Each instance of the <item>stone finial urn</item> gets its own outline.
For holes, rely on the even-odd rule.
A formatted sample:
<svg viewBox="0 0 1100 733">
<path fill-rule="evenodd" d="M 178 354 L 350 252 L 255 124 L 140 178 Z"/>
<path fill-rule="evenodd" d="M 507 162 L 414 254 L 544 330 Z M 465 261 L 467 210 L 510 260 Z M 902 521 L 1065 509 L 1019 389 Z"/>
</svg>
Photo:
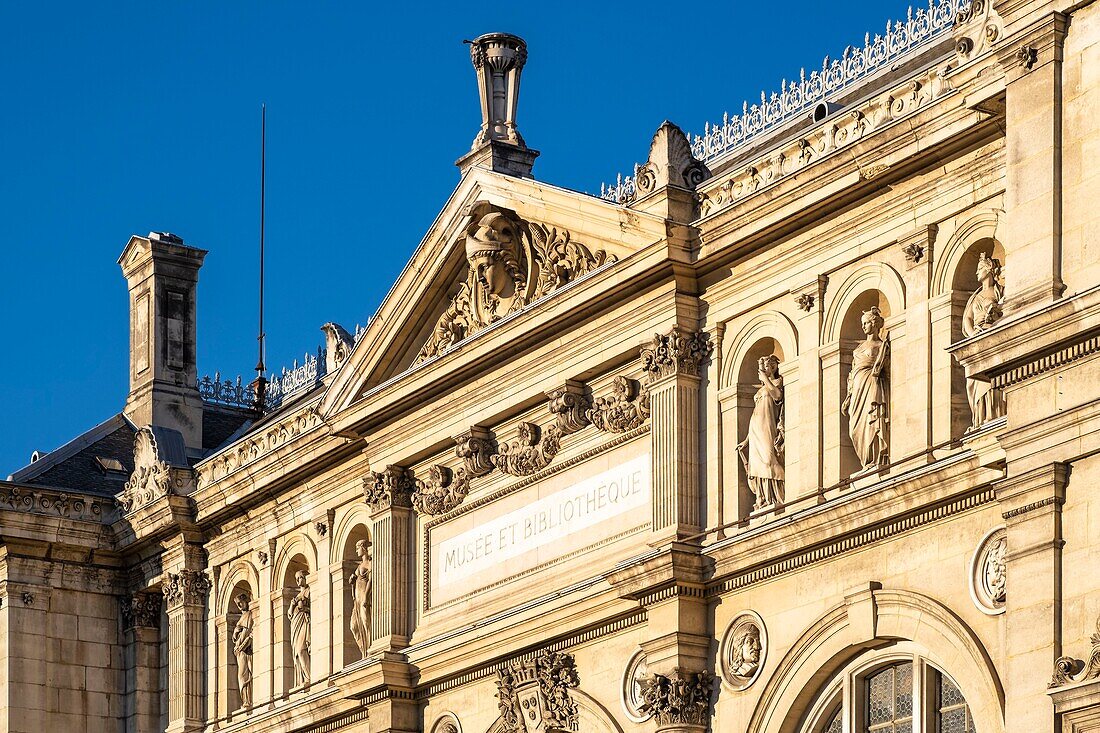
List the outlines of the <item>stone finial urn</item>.
<svg viewBox="0 0 1100 733">
<path fill-rule="evenodd" d="M 526 61 L 527 49 L 525 41 L 517 36 L 505 33 L 488 33 L 468 42 L 471 47 L 471 59 L 477 73 L 482 115 L 482 126 L 471 147 L 475 149 L 491 141 L 503 141 L 524 149 L 526 145 L 516 126 L 516 116 L 521 72 Z"/>
</svg>

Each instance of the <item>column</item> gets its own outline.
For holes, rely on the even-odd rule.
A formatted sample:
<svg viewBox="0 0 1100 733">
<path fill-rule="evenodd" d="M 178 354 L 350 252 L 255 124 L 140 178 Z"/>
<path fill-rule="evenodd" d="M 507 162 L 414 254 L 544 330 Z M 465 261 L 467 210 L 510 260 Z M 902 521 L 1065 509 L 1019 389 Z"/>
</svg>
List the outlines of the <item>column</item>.
<svg viewBox="0 0 1100 733">
<path fill-rule="evenodd" d="M 412 478 L 404 468 L 390 465 L 382 472 L 373 472 L 364 481 L 365 498 L 371 509 L 372 532 L 371 645 L 369 649 L 370 656 L 402 649 L 408 646 L 412 630 L 414 584 L 413 571 L 415 528 L 415 517 L 411 501 L 414 485 Z"/>
<path fill-rule="evenodd" d="M 1005 38 L 999 42 L 997 53 L 1006 78 L 1006 292 L 1009 315 L 1035 309 L 1060 298 L 1065 288 L 1062 278 L 1062 54 L 1068 16 L 1048 10 L 1033 12 L 1038 4 L 1002 1 L 994 3 L 1005 23 Z"/>
<path fill-rule="evenodd" d="M 1008 585 L 1005 616 L 1008 644 L 1005 675 L 1006 719 L 1008 733 L 1055 733 L 1055 718 L 1047 687 L 1055 661 L 1061 654 L 1062 539 L 1061 514 L 1068 472 L 1068 464 L 1053 463 L 998 482 L 995 488 L 1007 527 L 1008 552 L 1006 558 Z"/>
<path fill-rule="evenodd" d="M 676 326 L 666 335 L 656 335 L 651 346 L 641 350 L 643 366 L 648 375 L 651 413 L 653 544 L 678 541 L 697 534 L 703 529 L 704 512 L 701 482 L 702 468 L 700 433 L 700 395 L 701 369 L 714 347 L 705 332 L 689 332 Z"/>
<path fill-rule="evenodd" d="M 123 629 L 125 684 L 124 716 L 126 733 L 159 733 L 160 712 L 159 655 L 159 636 L 162 602 L 160 594 L 143 592 L 120 598 L 120 606 Z"/>
<path fill-rule="evenodd" d="M 169 709 L 167 733 L 188 733 L 203 729 L 205 698 L 205 618 L 207 597 L 210 589 L 210 581 L 204 572 L 183 568 L 177 573 L 170 573 L 161 590 L 167 604 L 168 624 L 168 701 Z"/>
</svg>

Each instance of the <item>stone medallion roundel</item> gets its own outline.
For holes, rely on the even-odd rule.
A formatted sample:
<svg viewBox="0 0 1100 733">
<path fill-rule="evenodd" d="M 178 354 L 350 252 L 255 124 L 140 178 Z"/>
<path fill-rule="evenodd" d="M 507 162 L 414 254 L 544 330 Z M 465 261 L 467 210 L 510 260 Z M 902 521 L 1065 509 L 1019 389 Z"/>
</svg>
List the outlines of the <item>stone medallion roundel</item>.
<svg viewBox="0 0 1100 733">
<path fill-rule="evenodd" d="M 752 611 L 744 611 L 736 616 L 727 628 L 722 640 L 720 650 L 720 663 L 723 681 L 736 690 L 744 690 L 753 684 L 759 676 L 765 662 L 768 647 L 766 629 L 760 616 Z"/>
<path fill-rule="evenodd" d="M 1004 612 L 1007 593 L 1007 532 L 1003 526 L 988 532 L 979 543 L 972 559 L 970 571 L 970 590 L 972 598 L 979 609 L 986 614 L 996 615 Z"/>
<path fill-rule="evenodd" d="M 642 710 L 643 701 L 641 687 L 641 681 L 648 673 L 645 653 L 639 648 L 631 657 L 626 666 L 622 683 L 621 696 L 622 707 L 626 715 L 632 722 L 639 723 L 646 721 L 652 716 Z"/>
</svg>

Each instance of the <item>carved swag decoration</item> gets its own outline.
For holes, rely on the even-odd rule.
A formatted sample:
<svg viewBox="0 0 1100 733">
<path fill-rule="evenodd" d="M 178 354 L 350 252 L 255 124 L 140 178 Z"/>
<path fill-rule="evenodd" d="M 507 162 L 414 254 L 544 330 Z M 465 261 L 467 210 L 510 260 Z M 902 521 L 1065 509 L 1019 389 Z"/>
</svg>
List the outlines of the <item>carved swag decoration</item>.
<svg viewBox="0 0 1100 733">
<path fill-rule="evenodd" d="M 497 671 L 498 702 L 504 730 L 513 733 L 548 733 L 552 731 L 576 731 L 578 727 L 578 710 L 568 691 L 580 685 L 573 656 L 565 653 L 542 651 L 532 659 L 512 661 Z"/>
<path fill-rule="evenodd" d="M 1092 647 L 1090 655 L 1087 661 L 1081 660 L 1068 656 L 1059 657 L 1055 663 L 1055 668 L 1052 679 L 1048 687 L 1053 688 L 1072 683 L 1077 683 L 1100 678 L 1100 617 L 1097 621 L 1097 630 L 1090 638 Z"/>
<path fill-rule="evenodd" d="M 617 376 L 614 380 L 612 393 L 608 396 L 596 398 L 592 407 L 585 411 L 586 419 L 601 432 L 622 433 L 639 428 L 650 416 L 650 392 L 635 380 L 622 376 Z"/>
<path fill-rule="evenodd" d="M 669 725 L 685 725 L 708 726 L 711 713 L 711 694 L 714 676 L 706 671 L 696 673 L 686 672 L 676 667 L 669 676 L 654 674 L 643 678 L 641 682 L 641 692 L 643 701 L 642 712 L 653 715 L 659 727 Z"/>
<path fill-rule="evenodd" d="M 483 202 L 472 205 L 464 235 L 468 270 L 467 277 L 434 328 L 431 337 L 418 354 L 416 363 L 435 356 L 507 315 L 520 310 L 535 300 L 616 258 L 601 250 L 593 251 L 583 244 L 572 241 L 570 232 L 521 219 L 515 212 Z"/>
</svg>

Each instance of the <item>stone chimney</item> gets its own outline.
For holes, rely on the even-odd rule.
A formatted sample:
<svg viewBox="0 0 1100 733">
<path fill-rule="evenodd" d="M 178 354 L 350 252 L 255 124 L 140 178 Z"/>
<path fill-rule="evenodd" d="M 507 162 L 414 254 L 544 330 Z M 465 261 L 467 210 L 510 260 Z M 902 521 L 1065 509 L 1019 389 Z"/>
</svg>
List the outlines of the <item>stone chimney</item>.
<svg viewBox="0 0 1100 733">
<path fill-rule="evenodd" d="M 517 36 L 504 33 L 489 33 L 469 41 L 472 61 L 477 75 L 482 116 L 481 128 L 473 143 L 471 151 L 455 162 L 463 173 L 476 164 L 504 174 L 520 177 L 530 177 L 534 161 L 540 152 L 528 148 L 516 126 L 516 117 L 521 73 L 527 57 L 526 42 Z"/>
<path fill-rule="evenodd" d="M 200 450 L 202 446 L 202 401 L 197 389 L 196 340 L 196 291 L 199 272 L 207 252 L 184 244 L 182 239 L 174 234 L 153 232 L 146 237 L 132 236 L 118 260 L 128 284 L 130 303 L 130 389 L 125 408 L 126 416 L 139 427 L 149 425 L 176 430 L 181 434 L 188 449 Z"/>
</svg>

